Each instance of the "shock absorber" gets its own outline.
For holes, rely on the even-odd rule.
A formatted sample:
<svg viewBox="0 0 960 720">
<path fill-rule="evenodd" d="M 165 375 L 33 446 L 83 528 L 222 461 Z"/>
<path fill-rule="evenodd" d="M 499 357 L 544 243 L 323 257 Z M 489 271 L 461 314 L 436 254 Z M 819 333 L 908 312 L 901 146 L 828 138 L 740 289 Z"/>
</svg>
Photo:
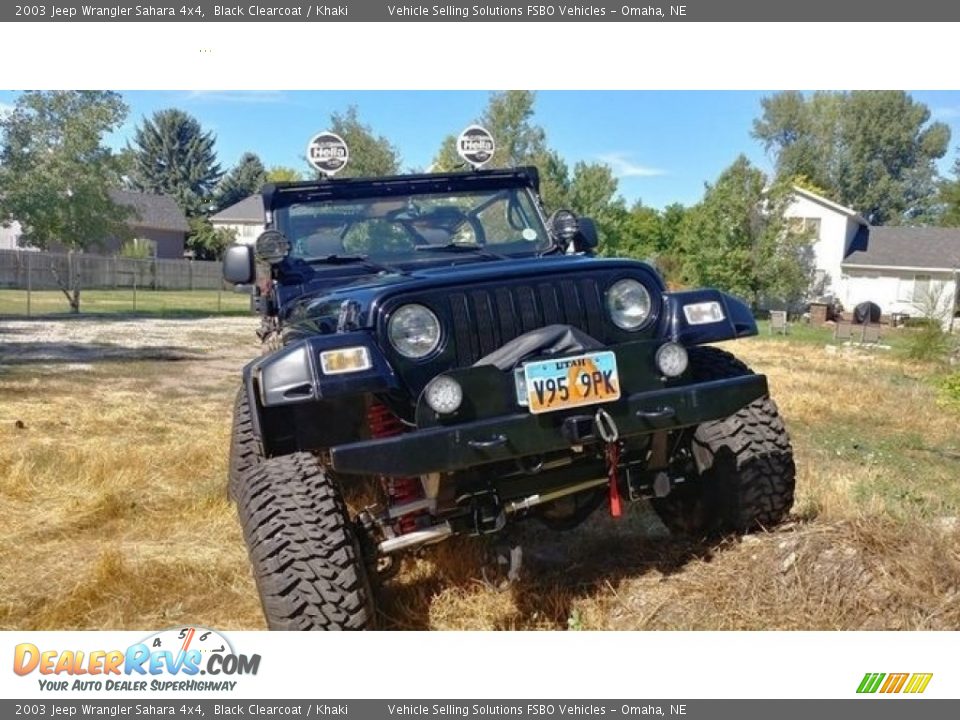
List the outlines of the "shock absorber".
<svg viewBox="0 0 960 720">
<path fill-rule="evenodd" d="M 406 506 L 424 499 L 422 484 L 418 477 L 382 477 L 381 482 L 389 504 L 387 511 L 388 516 L 393 522 L 394 531 L 401 535 L 417 530 L 417 517 L 422 514 L 422 506 L 408 512 L 401 510 Z M 368 407 L 367 418 L 371 437 L 375 439 L 394 437 L 404 432 L 403 423 L 383 403 L 375 402 Z"/>
</svg>

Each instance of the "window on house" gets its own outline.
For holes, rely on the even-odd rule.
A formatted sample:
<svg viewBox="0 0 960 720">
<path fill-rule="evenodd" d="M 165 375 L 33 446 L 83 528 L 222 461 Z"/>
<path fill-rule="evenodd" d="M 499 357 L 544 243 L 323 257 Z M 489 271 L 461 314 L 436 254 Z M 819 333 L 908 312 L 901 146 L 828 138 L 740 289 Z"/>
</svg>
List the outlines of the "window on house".
<svg viewBox="0 0 960 720">
<path fill-rule="evenodd" d="M 821 218 L 799 217 L 794 217 L 790 219 L 791 229 L 798 234 L 805 234 L 813 240 L 818 240 L 820 236 Z"/>
<path fill-rule="evenodd" d="M 922 303 L 928 300 L 931 295 L 931 275 L 914 275 L 913 293 L 912 300 L 915 303 Z"/>
<path fill-rule="evenodd" d="M 900 302 L 913 302 L 914 296 L 914 277 L 905 277 L 901 276 L 898 281 L 898 285 L 897 300 Z"/>
</svg>

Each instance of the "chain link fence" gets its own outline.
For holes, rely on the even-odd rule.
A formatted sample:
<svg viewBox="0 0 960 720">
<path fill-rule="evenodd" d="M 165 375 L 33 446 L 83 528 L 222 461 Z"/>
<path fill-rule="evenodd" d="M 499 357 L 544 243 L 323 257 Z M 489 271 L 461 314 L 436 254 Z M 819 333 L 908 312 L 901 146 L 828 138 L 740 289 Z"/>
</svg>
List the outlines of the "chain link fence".
<svg viewBox="0 0 960 720">
<path fill-rule="evenodd" d="M 235 293 L 231 287 L 223 283 L 220 262 L 176 259 L 138 258 L 90 255 L 78 253 L 56 253 L 22 250 L 0 250 L 0 316 L 27 316 L 69 313 L 71 309 L 67 293 L 74 287 L 80 288 L 80 313 L 106 312 L 160 314 L 241 313 L 250 309 L 249 296 Z"/>
</svg>

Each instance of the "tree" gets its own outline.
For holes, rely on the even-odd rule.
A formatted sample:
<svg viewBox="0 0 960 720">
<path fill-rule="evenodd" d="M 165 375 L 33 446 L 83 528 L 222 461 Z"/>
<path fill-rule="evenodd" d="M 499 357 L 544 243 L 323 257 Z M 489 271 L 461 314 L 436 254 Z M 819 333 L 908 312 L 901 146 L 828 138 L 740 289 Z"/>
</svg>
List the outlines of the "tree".
<svg viewBox="0 0 960 720">
<path fill-rule="evenodd" d="M 788 304 L 801 298 L 809 287 L 812 276 L 809 234 L 797 231 L 785 219 L 783 213 L 790 200 L 789 188 L 783 184 L 768 188 L 766 176 L 742 155 L 711 185 L 707 185 L 703 200 L 685 213 L 679 229 L 680 265 L 684 282 L 693 285 L 713 286 L 746 299 L 757 309 L 763 301 L 780 301 Z"/>
<path fill-rule="evenodd" d="M 546 130 L 533 122 L 535 93 L 528 91 L 508 91 L 492 94 L 485 109 L 476 122 L 492 133 L 497 147 L 488 167 L 513 167 L 530 165 L 538 168 L 540 180 L 540 194 L 547 212 L 568 208 L 579 214 L 592 217 L 596 222 L 605 252 L 610 253 L 621 247 L 620 237 L 624 229 L 627 212 L 623 199 L 618 196 L 618 181 L 607 164 L 578 162 L 571 173 L 567 164 L 558 152 L 548 146 Z M 432 165 L 433 171 L 452 171 L 463 168 L 464 164 L 456 151 L 456 135 L 449 135 L 443 140 Z"/>
<path fill-rule="evenodd" d="M 192 251 L 194 259 L 207 260 L 218 260 L 222 258 L 225 249 L 236 241 L 236 231 L 225 228 L 214 228 L 208 217 L 204 216 L 196 216 L 189 220 L 190 232 L 187 242 L 187 248 Z"/>
<path fill-rule="evenodd" d="M 371 127 L 361 123 L 356 106 L 351 106 L 343 113 L 336 112 L 331 115 L 330 129 L 344 140 L 348 147 L 350 155 L 348 165 L 339 173 L 337 177 L 373 177 L 398 174 L 400 170 L 401 158 L 398 149 L 384 136 L 375 135 Z M 315 176 L 318 174 L 311 168 Z"/>
<path fill-rule="evenodd" d="M 194 217 L 204 212 L 223 173 L 217 161 L 214 148 L 215 138 L 212 132 L 204 132 L 199 122 L 192 116 L 178 109 L 167 109 L 156 112 L 151 118 L 146 118 L 135 131 L 133 145 L 135 160 L 131 182 L 135 189 L 152 193 L 172 195 L 188 217 Z"/>
<path fill-rule="evenodd" d="M 266 182 L 276 183 L 281 182 L 294 182 L 303 180 L 303 176 L 301 172 L 294 168 L 283 166 L 273 166 L 266 173 Z"/>
<path fill-rule="evenodd" d="M 229 171 L 222 179 L 216 190 L 215 199 L 215 204 L 218 210 L 228 207 L 258 192 L 266 181 L 267 176 L 265 168 L 259 157 L 254 153 L 246 152 L 241 157 L 236 166 Z"/>
<path fill-rule="evenodd" d="M 107 190 L 118 183 L 119 164 L 103 142 L 103 137 L 120 126 L 127 114 L 127 108 L 117 93 L 100 91 L 26 92 L 17 98 L 13 111 L 0 119 L 0 222 L 17 220 L 22 225 L 22 244 L 43 249 L 56 244 L 79 252 L 100 244 L 109 238 L 124 239 L 130 234 L 126 221 L 132 211 L 111 201 Z M 51 266 L 60 287 L 70 303 L 71 313 L 80 312 L 80 293 L 78 274 L 70 271 L 65 279 Z"/>
<path fill-rule="evenodd" d="M 960 227 L 960 157 L 954 162 L 953 171 L 954 178 L 950 180 L 945 180 L 940 184 L 938 198 L 941 208 L 940 224 L 951 227 Z"/>
<path fill-rule="evenodd" d="M 778 178 L 786 183 L 801 177 L 803 182 L 823 189 L 831 199 L 854 208 L 875 224 L 930 221 L 935 209 L 937 170 L 934 162 L 946 154 L 951 130 L 942 122 L 930 122 L 931 110 L 901 91 L 818 92 L 808 96 L 793 91 L 779 93 L 762 99 L 762 116 L 754 122 L 753 133 L 775 157 Z"/>
</svg>

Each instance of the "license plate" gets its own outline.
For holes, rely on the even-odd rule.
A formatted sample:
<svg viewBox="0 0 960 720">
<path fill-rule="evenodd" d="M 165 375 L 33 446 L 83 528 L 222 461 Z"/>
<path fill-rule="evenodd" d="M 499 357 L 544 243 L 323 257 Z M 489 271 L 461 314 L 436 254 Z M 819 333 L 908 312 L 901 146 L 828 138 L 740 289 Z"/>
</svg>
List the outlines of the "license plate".
<svg viewBox="0 0 960 720">
<path fill-rule="evenodd" d="M 524 364 L 521 373 L 517 371 L 518 400 L 522 399 L 521 404 L 527 405 L 531 413 L 538 414 L 582 406 L 614 401 L 620 398 L 620 387 L 615 354 L 611 351 L 600 351 L 567 358 L 537 361 Z"/>
</svg>

